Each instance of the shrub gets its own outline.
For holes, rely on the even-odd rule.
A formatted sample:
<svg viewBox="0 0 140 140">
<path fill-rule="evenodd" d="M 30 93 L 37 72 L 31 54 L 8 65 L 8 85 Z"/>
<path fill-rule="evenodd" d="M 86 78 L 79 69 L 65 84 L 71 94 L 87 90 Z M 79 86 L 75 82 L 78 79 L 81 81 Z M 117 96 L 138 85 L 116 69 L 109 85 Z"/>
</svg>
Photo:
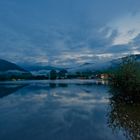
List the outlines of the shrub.
<svg viewBox="0 0 140 140">
<path fill-rule="evenodd" d="M 111 87 L 117 91 L 119 92 L 114 92 L 115 95 L 127 98 L 128 100 L 128 98 L 135 99 L 140 98 L 140 66 L 139 62 L 137 62 L 135 58 L 130 56 L 128 57 L 123 58 L 123 59 L 119 67 L 112 73 L 111 80 Z"/>
</svg>

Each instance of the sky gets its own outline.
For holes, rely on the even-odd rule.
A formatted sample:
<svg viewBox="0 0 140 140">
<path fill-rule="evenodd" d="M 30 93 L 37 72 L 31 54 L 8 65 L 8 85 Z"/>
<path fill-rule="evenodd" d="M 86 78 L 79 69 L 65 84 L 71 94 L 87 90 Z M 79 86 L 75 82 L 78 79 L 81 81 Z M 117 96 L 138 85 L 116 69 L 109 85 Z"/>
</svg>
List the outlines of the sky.
<svg viewBox="0 0 140 140">
<path fill-rule="evenodd" d="M 43 65 L 64 66 L 79 65 L 81 64 L 109 60 L 132 54 L 140 54 L 140 0 L 0 0 L 0 59 L 5 59 L 21 65 Z"/>
</svg>

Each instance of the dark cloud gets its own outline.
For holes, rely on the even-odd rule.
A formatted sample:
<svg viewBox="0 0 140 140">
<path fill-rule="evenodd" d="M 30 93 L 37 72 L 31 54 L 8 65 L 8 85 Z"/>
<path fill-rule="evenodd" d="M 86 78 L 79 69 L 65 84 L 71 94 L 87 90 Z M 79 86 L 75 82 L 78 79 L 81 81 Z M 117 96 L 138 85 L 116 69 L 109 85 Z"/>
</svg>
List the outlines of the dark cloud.
<svg viewBox="0 0 140 140">
<path fill-rule="evenodd" d="M 100 58 L 111 57 L 116 55 L 114 54 L 124 54 L 132 51 L 137 46 L 137 51 L 139 48 L 138 44 L 140 43 L 139 36 L 131 40 L 130 43 L 114 45 L 113 42 L 120 34 L 118 28 L 112 28 L 107 24 L 118 19 L 123 15 L 127 15 L 129 12 L 133 16 L 139 14 L 140 10 L 139 11 L 140 1 L 138 0 L 133 1 L 131 0 L 116 0 L 108 0 L 105 4 L 104 0 L 40 0 L 42 1 L 34 0 L 1 0 L 0 3 L 0 57 L 14 62 L 22 64 L 31 63 L 37 63 L 55 65 L 65 64 L 68 65 L 87 62 Z M 135 30 L 131 29 L 126 33 L 129 35 L 134 34 Z"/>
<path fill-rule="evenodd" d="M 138 34 L 132 41 L 133 45 L 137 47 L 140 47 L 140 34 Z"/>
</svg>

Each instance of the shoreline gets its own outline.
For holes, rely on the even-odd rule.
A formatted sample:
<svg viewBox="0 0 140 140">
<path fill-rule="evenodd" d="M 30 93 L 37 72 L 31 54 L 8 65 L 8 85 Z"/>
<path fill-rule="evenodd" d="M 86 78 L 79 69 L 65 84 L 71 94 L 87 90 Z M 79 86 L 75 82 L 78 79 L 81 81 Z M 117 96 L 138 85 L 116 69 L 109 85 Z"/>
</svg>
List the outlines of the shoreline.
<svg viewBox="0 0 140 140">
<path fill-rule="evenodd" d="M 22 84 L 26 83 L 25 84 L 29 83 L 30 84 L 35 83 L 50 84 L 108 84 L 108 80 L 96 79 L 62 79 L 58 80 L 26 80 L 12 81 L 0 81 L 0 85 L 5 84 Z"/>
</svg>

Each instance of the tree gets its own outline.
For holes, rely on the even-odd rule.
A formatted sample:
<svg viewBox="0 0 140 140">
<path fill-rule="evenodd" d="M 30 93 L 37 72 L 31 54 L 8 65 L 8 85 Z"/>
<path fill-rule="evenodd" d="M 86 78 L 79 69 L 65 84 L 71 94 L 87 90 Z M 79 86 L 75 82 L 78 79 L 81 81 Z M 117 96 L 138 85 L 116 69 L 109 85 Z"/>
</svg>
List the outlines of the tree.
<svg viewBox="0 0 140 140">
<path fill-rule="evenodd" d="M 114 89 L 118 89 L 119 92 L 113 92 L 117 95 L 122 95 L 120 96 L 129 99 L 127 100 L 131 99 L 135 100 L 139 98 L 140 100 L 140 66 L 139 62 L 136 61 L 135 57 L 131 56 L 127 57 L 123 58 L 123 59 L 119 67 L 112 73 L 111 82 L 111 87 L 116 88 Z"/>
<path fill-rule="evenodd" d="M 57 78 L 57 74 L 56 70 L 51 70 L 50 73 L 50 78 L 51 80 L 55 80 Z"/>
<path fill-rule="evenodd" d="M 62 79 L 66 78 L 66 74 L 68 73 L 67 70 L 63 69 L 59 71 L 58 75 L 61 80 L 62 77 Z"/>
</svg>

